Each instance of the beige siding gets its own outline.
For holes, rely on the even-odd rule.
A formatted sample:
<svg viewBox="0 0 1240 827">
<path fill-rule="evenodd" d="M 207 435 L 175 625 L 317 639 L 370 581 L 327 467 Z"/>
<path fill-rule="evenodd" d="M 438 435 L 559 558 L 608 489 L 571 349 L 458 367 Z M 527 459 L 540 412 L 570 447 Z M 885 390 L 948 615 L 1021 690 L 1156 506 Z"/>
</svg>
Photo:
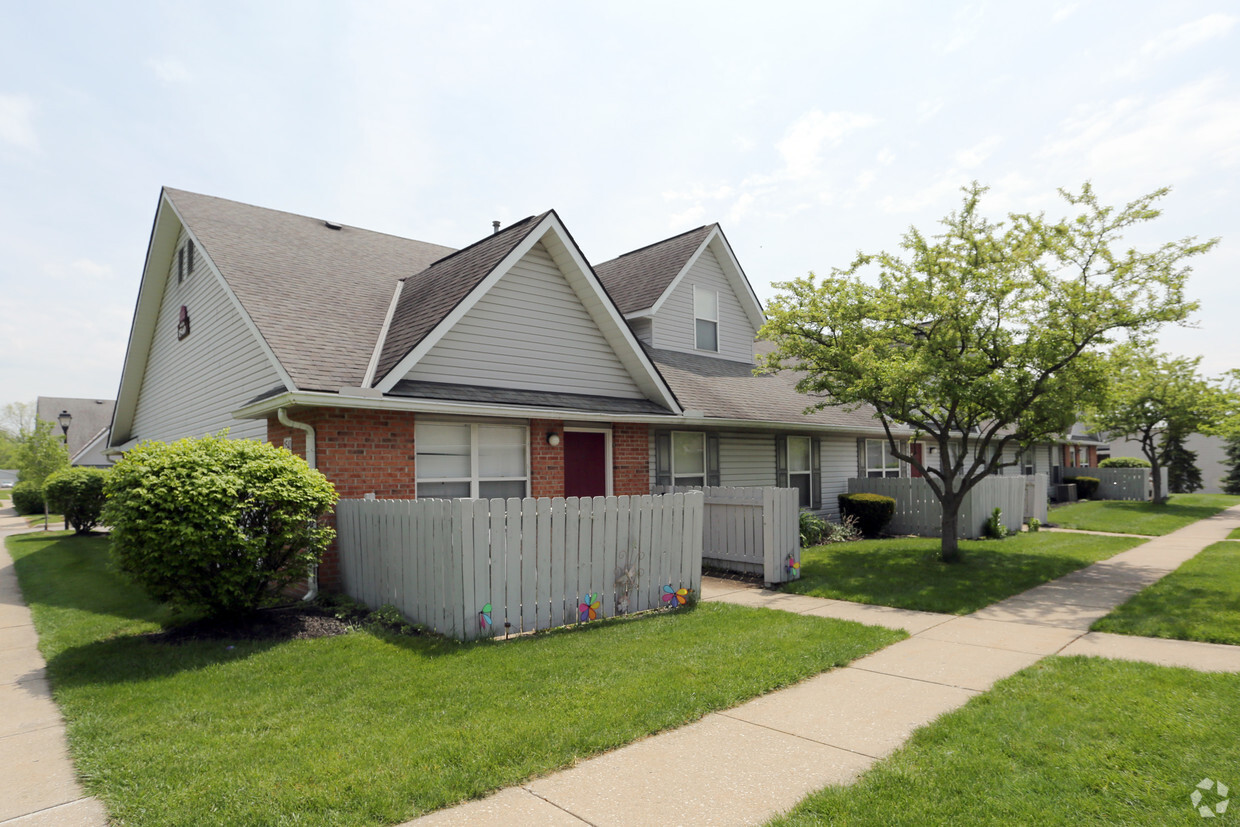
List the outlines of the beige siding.
<svg viewBox="0 0 1240 827">
<path fill-rule="evenodd" d="M 771 434 L 725 434 L 720 435 L 720 484 L 726 487 L 751 487 L 772 486 L 776 485 L 775 452 L 775 437 Z"/>
<path fill-rule="evenodd" d="M 699 351 L 695 346 L 694 285 L 719 291 L 719 318 L 718 323 L 719 357 L 736 361 L 751 362 L 753 358 L 753 343 L 756 333 L 725 275 L 713 251 L 707 248 L 668 297 L 653 319 L 653 347 L 692 353 L 717 355 L 713 352 Z"/>
<path fill-rule="evenodd" d="M 142 440 L 170 441 L 187 436 L 199 436 L 228 428 L 230 437 L 266 440 L 266 422 L 234 420 L 230 413 L 263 392 L 284 384 L 268 357 L 228 297 L 219 279 L 207 264 L 200 250 L 195 250 L 195 270 L 178 285 L 176 255 L 173 260 L 135 410 L 132 435 Z M 180 306 L 187 306 L 192 330 L 185 340 L 176 339 Z M 180 250 L 187 239 L 183 231 L 176 247 Z"/>
<path fill-rule="evenodd" d="M 603 336 L 558 267 L 540 242 L 494 285 L 408 373 L 406 379 L 640 399 L 644 396 Z"/>
<path fill-rule="evenodd" d="M 858 462 L 857 438 L 849 436 L 825 436 L 820 439 L 822 510 L 827 518 L 833 520 L 839 520 L 838 495 L 847 492 L 847 481 L 857 476 Z"/>
</svg>

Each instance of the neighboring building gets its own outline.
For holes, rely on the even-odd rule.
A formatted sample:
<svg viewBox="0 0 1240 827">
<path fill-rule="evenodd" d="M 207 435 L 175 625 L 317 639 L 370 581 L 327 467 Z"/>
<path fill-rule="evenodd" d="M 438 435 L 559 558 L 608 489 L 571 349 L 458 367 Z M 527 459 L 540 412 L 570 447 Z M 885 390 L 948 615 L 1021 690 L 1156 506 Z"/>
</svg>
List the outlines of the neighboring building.
<svg viewBox="0 0 1240 827">
<path fill-rule="evenodd" d="M 755 334 L 765 320 L 760 303 L 718 224 L 701 227 L 592 267 L 555 211 L 523 219 L 460 250 L 167 188 L 160 194 L 107 450 L 122 451 L 142 439 L 166 440 L 228 429 L 231 436 L 271 440 L 307 457 L 335 484 L 342 497 L 539 497 L 644 494 L 661 485 L 788 486 L 801 490 L 803 505 L 833 516 L 849 477 L 907 475 L 908 469 L 892 459 L 881 426 L 866 407 L 803 412 L 812 400 L 795 391 L 795 374 L 755 375 Z M 1042 444 L 1015 473 L 1049 472 L 1057 452 Z M 915 447 L 933 463 L 933 446 Z"/>
<path fill-rule="evenodd" d="M 41 421 L 51 422 L 54 434 L 59 435 L 63 434 L 58 418 L 63 411 L 71 415 L 68 431 L 65 435 L 72 464 L 106 466 L 111 463 L 99 452 L 83 452 L 89 446 L 99 444 L 111 423 L 116 401 L 85 398 L 39 397 L 36 402 L 36 416 Z"/>
<path fill-rule="evenodd" d="M 1226 441 L 1222 438 L 1193 433 L 1184 441 L 1188 450 L 1196 452 L 1197 456 L 1196 465 L 1201 472 L 1203 486 L 1200 493 L 1223 494 L 1221 482 L 1230 470 L 1226 462 Z M 1111 440 L 1108 447 L 1102 450 L 1101 457 L 1134 457 L 1146 459 L 1139 442 L 1125 439 Z"/>
</svg>

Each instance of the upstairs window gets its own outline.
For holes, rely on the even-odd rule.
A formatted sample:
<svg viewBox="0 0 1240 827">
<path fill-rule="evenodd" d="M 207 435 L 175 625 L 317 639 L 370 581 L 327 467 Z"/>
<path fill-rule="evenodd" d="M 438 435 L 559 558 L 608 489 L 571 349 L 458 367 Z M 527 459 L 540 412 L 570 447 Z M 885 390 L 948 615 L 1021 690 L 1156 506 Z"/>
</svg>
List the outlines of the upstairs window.
<svg viewBox="0 0 1240 827">
<path fill-rule="evenodd" d="M 188 240 L 185 247 L 186 253 L 186 258 L 185 267 L 186 275 L 192 275 L 194 270 L 195 256 L 195 246 L 193 240 Z"/>
<path fill-rule="evenodd" d="M 900 477 L 900 461 L 891 452 L 891 448 L 887 440 L 881 439 L 867 439 L 865 448 L 866 460 L 866 476 L 871 478 L 878 477 Z"/>
<path fill-rule="evenodd" d="M 718 292 L 702 287 L 694 286 L 695 344 L 696 349 L 709 351 L 718 352 Z"/>
<path fill-rule="evenodd" d="M 185 248 L 178 249 L 177 260 L 178 285 L 183 282 L 185 275 Z"/>
<path fill-rule="evenodd" d="M 458 498 L 522 498 L 528 496 L 527 428 L 522 426 L 420 422 L 415 425 L 417 497 L 445 499 Z"/>
</svg>

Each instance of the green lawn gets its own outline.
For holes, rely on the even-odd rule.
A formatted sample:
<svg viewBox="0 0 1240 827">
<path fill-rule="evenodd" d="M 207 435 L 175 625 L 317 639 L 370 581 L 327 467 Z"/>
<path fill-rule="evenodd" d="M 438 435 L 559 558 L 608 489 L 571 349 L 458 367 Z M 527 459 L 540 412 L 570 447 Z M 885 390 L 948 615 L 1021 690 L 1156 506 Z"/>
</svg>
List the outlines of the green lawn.
<svg viewBox="0 0 1240 827">
<path fill-rule="evenodd" d="M 787 816 L 771 822 L 782 827 L 835 824 L 925 827 L 929 825 L 1195 825 L 1226 822 L 1234 813 L 1207 821 L 1191 806 L 1190 796 L 1201 779 L 1221 780 L 1231 788 L 1232 806 L 1240 786 L 1240 703 L 1240 674 L 1214 674 L 1103 659 L 1051 657 L 999 683 L 989 691 L 919 731 L 896 753 L 875 765 L 852 786 L 827 788 L 807 798 Z M 1202 801 L 1213 806 L 1219 800 L 1213 790 Z"/>
<path fill-rule="evenodd" d="M 1093 625 L 1093 630 L 1133 635 L 1240 645 L 1240 544 L 1223 541 L 1212 545 L 1179 567 L 1176 571 L 1139 593 Z"/>
<path fill-rule="evenodd" d="M 57 700 L 67 718 L 72 752 L 87 790 L 105 800 L 113 821 L 137 824 L 390 824 L 545 773 L 659 730 L 675 727 L 866 654 L 905 636 L 884 629 L 714 603 L 676 612 L 607 622 L 510 641 L 468 644 L 358 632 L 332 638 L 281 643 L 261 642 L 158 644 L 135 637 L 169 619 L 165 612 L 106 569 L 106 538 L 27 535 L 8 540 L 25 596 L 31 605 Z"/>
<path fill-rule="evenodd" d="M 1232 540 L 1240 540 L 1240 528 L 1235 529 L 1229 534 L 1227 539 Z"/>
<path fill-rule="evenodd" d="M 849 601 L 964 615 L 1140 544 L 1140 539 L 1039 532 L 1026 533 L 1001 540 L 960 541 L 963 562 L 949 565 L 939 561 L 939 540 L 932 538 L 907 538 L 850 542 L 813 547 L 802 552 L 801 578 L 784 586 L 786 591 Z"/>
<path fill-rule="evenodd" d="M 1240 503 L 1240 497 L 1227 495 L 1200 494 L 1172 495 L 1167 503 L 1160 505 L 1144 502 L 1120 501 L 1089 501 L 1053 507 L 1049 514 L 1049 522 L 1059 527 L 1154 536 L 1162 536 L 1199 520 L 1209 517 L 1226 508 Z"/>
</svg>

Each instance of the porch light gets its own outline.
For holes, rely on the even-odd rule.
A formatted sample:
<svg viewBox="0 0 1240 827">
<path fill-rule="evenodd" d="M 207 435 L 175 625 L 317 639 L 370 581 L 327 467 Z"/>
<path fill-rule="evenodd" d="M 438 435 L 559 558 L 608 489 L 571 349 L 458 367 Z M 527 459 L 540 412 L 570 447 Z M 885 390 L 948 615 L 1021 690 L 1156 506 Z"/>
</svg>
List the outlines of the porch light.
<svg viewBox="0 0 1240 827">
<path fill-rule="evenodd" d="M 546 435 L 547 444 L 552 447 L 558 447 L 561 443 L 561 436 L 556 432 L 548 432 Z"/>
<path fill-rule="evenodd" d="M 64 439 L 67 445 L 67 432 L 70 426 L 73 416 L 66 410 L 62 410 L 58 416 L 57 420 L 61 428 Z"/>
</svg>

